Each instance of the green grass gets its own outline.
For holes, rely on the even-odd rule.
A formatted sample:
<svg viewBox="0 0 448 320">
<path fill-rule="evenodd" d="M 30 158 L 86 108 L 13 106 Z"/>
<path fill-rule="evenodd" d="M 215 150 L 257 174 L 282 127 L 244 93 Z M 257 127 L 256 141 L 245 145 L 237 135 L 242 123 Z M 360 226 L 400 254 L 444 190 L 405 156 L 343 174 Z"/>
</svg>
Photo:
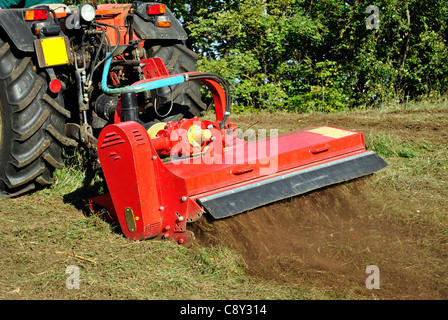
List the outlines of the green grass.
<svg viewBox="0 0 448 320">
<path fill-rule="evenodd" d="M 366 147 L 372 150 L 378 154 L 385 157 L 415 158 L 423 152 L 427 151 L 432 148 L 426 141 L 414 142 L 403 140 L 391 134 L 370 134 L 367 138 L 367 142 Z"/>
<path fill-rule="evenodd" d="M 439 97 L 435 98 L 419 101 L 410 101 L 406 103 L 401 103 L 399 104 L 395 102 L 391 101 L 383 105 L 381 109 L 382 112 L 401 111 L 406 110 L 404 111 L 421 110 L 431 110 L 448 109 L 448 99 L 445 97 Z"/>
<path fill-rule="evenodd" d="M 85 172 L 81 166 L 72 166 L 56 171 L 55 176 L 56 182 L 51 188 L 15 199 L 1 199 L 0 266 L 4 272 L 0 276 L 0 283 L 4 285 L 0 291 L 0 298 L 7 299 L 235 299 L 302 299 L 315 297 L 314 293 L 296 289 L 295 286 L 282 286 L 276 283 L 254 281 L 246 273 L 247 266 L 242 256 L 223 246 L 206 248 L 195 244 L 187 247 L 181 246 L 172 241 L 152 240 L 138 242 L 127 239 L 117 230 L 95 215 L 86 216 L 73 207 L 74 195 L 94 196 L 82 188 L 93 191 L 91 185 L 84 184 Z M 66 267 L 74 264 L 80 268 L 80 290 L 70 290 L 66 288 L 65 281 L 69 275 L 65 273 Z M 86 204 L 87 198 L 76 200 L 75 207 Z M 67 191 L 73 196 L 66 196 Z"/>
<path fill-rule="evenodd" d="M 376 191 L 371 194 L 372 200 L 377 203 L 383 203 L 381 217 L 388 223 L 402 226 L 415 236 L 409 255 L 415 255 L 419 252 L 420 258 L 424 261 L 426 257 L 437 257 L 428 264 L 423 264 L 419 270 L 416 266 L 421 264 L 417 256 L 412 264 L 412 268 L 431 274 L 436 278 L 440 278 L 442 285 L 448 288 L 448 279 L 443 277 L 443 266 L 446 262 L 446 253 L 448 249 L 448 199 L 446 191 L 448 190 L 448 146 L 446 140 L 431 144 L 424 140 L 418 140 L 413 137 L 401 138 L 389 134 L 384 133 L 380 134 L 371 134 L 367 136 L 367 145 L 387 160 L 390 165 L 377 175 L 378 179 L 371 181 L 370 187 Z M 409 265 L 410 257 L 406 256 L 401 258 L 403 265 Z M 409 241 L 397 237 L 403 247 Z"/>
<path fill-rule="evenodd" d="M 406 190 L 410 192 L 417 191 L 424 193 L 432 198 L 437 197 L 441 199 L 446 199 L 446 195 L 438 193 L 444 189 L 448 190 L 448 145 L 441 142 L 440 144 L 431 144 L 424 140 L 417 140 L 411 141 L 388 134 L 380 133 L 382 134 L 369 134 L 366 138 L 366 146 L 390 162 L 389 168 L 384 171 L 383 178 L 393 185 L 395 190 L 400 191 Z"/>
<path fill-rule="evenodd" d="M 105 181 L 90 169 L 83 154 L 70 159 L 64 169 L 55 171 L 55 182 L 50 188 L 14 199 L 0 199 L 0 299 L 298 299 L 376 299 L 378 293 L 365 291 L 362 271 L 358 281 L 348 280 L 346 274 L 335 274 L 313 267 L 303 269 L 288 269 L 281 271 L 296 281 L 283 281 L 251 275 L 249 265 L 242 254 L 231 249 L 223 244 L 207 247 L 194 243 L 189 246 L 180 246 L 173 242 L 160 240 L 134 241 L 127 239 L 114 227 L 94 215 L 88 214 L 88 198 L 106 192 Z M 306 235 L 317 235 L 324 238 L 322 249 L 310 238 L 305 237 L 300 245 L 315 250 L 314 245 L 336 261 L 360 269 L 373 262 L 383 264 L 384 277 L 394 284 L 385 283 L 385 288 L 402 285 L 404 289 L 415 284 L 402 279 L 413 279 L 420 287 L 412 298 L 423 292 L 431 297 L 448 297 L 448 281 L 446 274 L 448 219 L 446 190 L 448 190 L 448 156 L 447 141 L 411 136 L 381 128 L 365 132 L 366 145 L 386 160 L 389 166 L 367 179 L 365 187 L 358 191 L 349 182 L 342 190 L 341 199 L 329 197 L 330 205 L 343 213 L 351 194 L 364 197 L 352 200 L 356 206 L 363 205 L 366 211 L 359 216 L 344 219 L 328 211 L 316 211 L 295 227 Z M 74 265 L 80 268 L 80 290 L 68 290 L 65 284 L 67 278 L 66 267 Z M 356 118 L 376 119 L 383 113 L 387 118 L 400 109 L 391 106 L 388 110 L 354 112 Z M 446 108 L 446 102 L 435 107 L 426 103 L 405 106 L 409 110 L 437 110 Z M 303 212 L 296 201 L 286 200 L 284 214 L 295 215 Z M 348 229 L 353 219 L 360 225 L 352 225 L 354 230 L 340 235 L 334 230 Z M 422 121 L 431 121 L 434 114 L 424 112 L 417 117 Z M 417 122 L 415 115 L 403 113 L 400 117 L 411 123 Z M 330 114 L 327 119 L 344 119 L 352 113 Z M 359 231 L 364 238 L 348 241 L 351 233 Z M 269 261 L 281 265 L 283 257 L 275 256 Z M 425 284 L 432 289 L 420 290 Z M 446 121 L 442 116 L 436 121 Z"/>
</svg>

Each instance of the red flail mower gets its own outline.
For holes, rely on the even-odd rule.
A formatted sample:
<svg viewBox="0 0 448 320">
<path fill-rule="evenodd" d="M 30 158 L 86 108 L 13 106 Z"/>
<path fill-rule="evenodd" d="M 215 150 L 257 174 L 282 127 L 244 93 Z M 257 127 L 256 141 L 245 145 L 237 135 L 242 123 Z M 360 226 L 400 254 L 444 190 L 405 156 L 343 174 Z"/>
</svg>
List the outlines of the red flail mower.
<svg viewBox="0 0 448 320">
<path fill-rule="evenodd" d="M 146 79 L 109 93 L 121 96 L 115 113 L 115 123 L 107 126 L 101 131 L 98 141 L 98 155 L 108 188 L 110 193 L 90 199 L 91 209 L 98 214 L 110 216 L 118 222 L 125 236 L 137 240 L 158 237 L 174 240 L 181 244 L 186 242 L 194 235 L 187 231 L 187 224 L 196 221 L 206 212 L 216 219 L 228 217 L 272 202 L 301 194 L 326 186 L 370 174 L 385 167 L 387 163 L 373 152 L 366 150 L 363 133 L 326 126 L 307 128 L 279 135 L 272 129 L 268 135 L 260 130 L 258 139 L 247 139 L 236 126 L 228 121 L 231 102 L 228 84 L 218 75 L 198 72 L 169 75 L 160 58 L 144 60 Z M 174 122 L 141 123 L 138 119 L 137 93 L 187 81 L 200 81 L 211 91 L 214 100 L 216 120 L 185 119 Z"/>
</svg>

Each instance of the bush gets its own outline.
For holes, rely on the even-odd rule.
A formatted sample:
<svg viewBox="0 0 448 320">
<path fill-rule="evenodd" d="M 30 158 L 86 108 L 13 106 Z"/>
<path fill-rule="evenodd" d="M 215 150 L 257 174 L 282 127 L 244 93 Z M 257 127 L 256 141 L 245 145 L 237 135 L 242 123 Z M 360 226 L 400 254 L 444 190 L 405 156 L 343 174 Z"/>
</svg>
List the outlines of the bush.
<svg viewBox="0 0 448 320">
<path fill-rule="evenodd" d="M 319 110 L 328 112 L 361 106 L 378 106 L 391 100 L 402 102 L 429 96 L 436 97 L 446 93 L 448 69 L 448 52 L 446 44 L 446 19 L 448 8 L 446 1 L 409 1 L 387 0 L 377 2 L 379 13 L 379 29 L 367 28 L 366 22 L 372 13 L 365 13 L 372 1 L 339 1 L 335 0 L 319 1 L 285 0 L 235 0 L 226 5 L 221 2 L 214 5 L 205 1 L 206 6 L 184 19 L 190 33 L 192 45 L 203 57 L 200 63 L 200 70 L 222 74 L 232 85 L 235 110 L 240 111 L 258 109 L 296 111 Z M 194 7 L 201 8 L 197 1 Z"/>
</svg>

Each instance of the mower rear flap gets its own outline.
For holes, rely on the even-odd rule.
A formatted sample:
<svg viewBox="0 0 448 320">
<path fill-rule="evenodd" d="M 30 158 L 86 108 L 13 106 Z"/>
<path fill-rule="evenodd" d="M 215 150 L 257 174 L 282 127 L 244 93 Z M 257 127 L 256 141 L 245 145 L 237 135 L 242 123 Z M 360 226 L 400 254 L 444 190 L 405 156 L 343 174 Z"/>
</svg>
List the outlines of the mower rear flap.
<svg viewBox="0 0 448 320">
<path fill-rule="evenodd" d="M 372 151 L 368 151 L 359 154 L 299 170 L 294 171 L 263 180 L 255 182 L 208 196 L 198 198 L 199 201 L 215 219 L 219 219 L 256 208 L 282 199 L 299 195 L 319 188 L 353 179 L 370 174 L 387 166 L 387 163 Z"/>
</svg>

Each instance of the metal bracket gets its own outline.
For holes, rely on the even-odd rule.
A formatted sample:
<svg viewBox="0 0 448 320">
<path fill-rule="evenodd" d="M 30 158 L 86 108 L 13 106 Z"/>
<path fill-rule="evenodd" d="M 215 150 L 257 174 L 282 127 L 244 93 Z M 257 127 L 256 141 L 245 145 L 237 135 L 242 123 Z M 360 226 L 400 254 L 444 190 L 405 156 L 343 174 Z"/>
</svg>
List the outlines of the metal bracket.
<svg viewBox="0 0 448 320">
<path fill-rule="evenodd" d="M 81 125 L 74 123 L 67 123 L 65 126 L 65 135 L 69 137 L 71 137 L 79 141 L 88 148 L 91 149 L 96 149 L 98 141 L 97 140 L 94 136 L 93 133 L 92 128 L 90 125 L 86 124 Z"/>
</svg>

